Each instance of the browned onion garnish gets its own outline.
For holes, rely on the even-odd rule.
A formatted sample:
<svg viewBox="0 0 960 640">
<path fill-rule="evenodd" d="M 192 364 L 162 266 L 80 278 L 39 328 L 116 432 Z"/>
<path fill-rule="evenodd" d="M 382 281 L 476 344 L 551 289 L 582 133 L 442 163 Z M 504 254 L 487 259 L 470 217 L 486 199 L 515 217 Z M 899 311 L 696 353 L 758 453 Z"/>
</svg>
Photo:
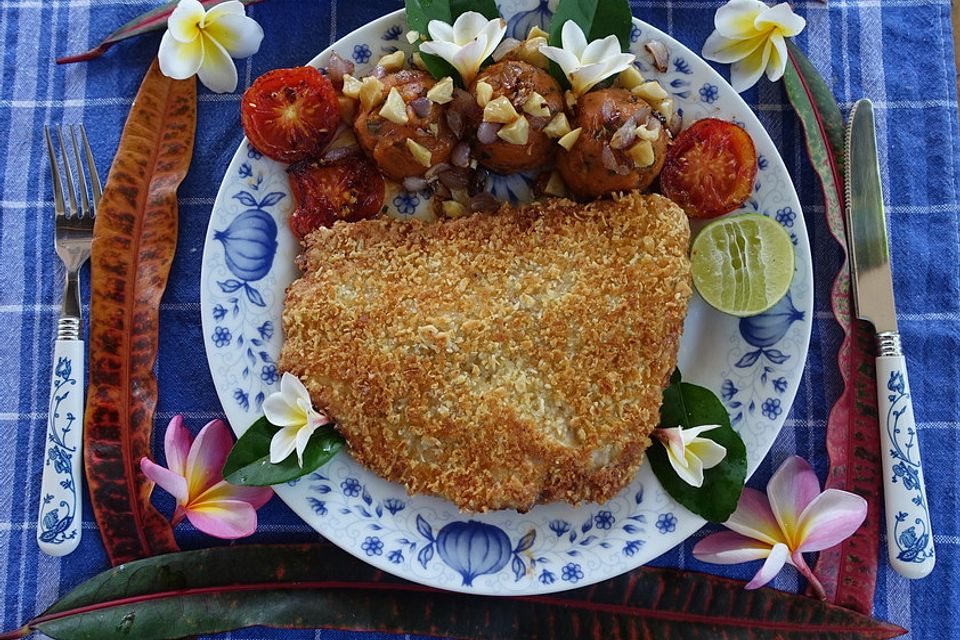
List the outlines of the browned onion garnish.
<svg viewBox="0 0 960 640">
<path fill-rule="evenodd" d="M 612 171 L 619 175 L 627 175 L 630 171 L 629 167 L 619 164 L 612 150 L 609 145 L 604 145 L 601 154 L 602 165 L 608 170 Z"/>
<path fill-rule="evenodd" d="M 670 55 L 666 46 L 662 41 L 656 40 L 651 40 L 644 44 L 644 48 L 650 55 L 656 69 L 660 72 L 666 72 L 668 68 Z"/>
<path fill-rule="evenodd" d="M 448 104 L 448 108 L 446 112 L 447 123 L 455 136 L 459 139 L 465 138 L 466 130 L 465 123 L 469 121 L 472 113 L 476 112 L 476 119 L 479 119 L 479 108 L 473 96 L 468 92 L 462 89 L 455 89 L 452 101 Z"/>
<path fill-rule="evenodd" d="M 335 88 L 339 89 L 342 87 L 343 77 L 344 74 L 352 74 L 355 69 L 354 63 L 340 56 L 335 51 L 331 53 L 327 67 L 328 76 Z"/>
<path fill-rule="evenodd" d="M 630 119 L 619 128 L 613 135 L 610 141 L 610 147 L 613 149 L 624 149 L 632 145 L 636 137 L 636 124 Z"/>
<path fill-rule="evenodd" d="M 500 203 L 490 192 L 482 191 L 470 197 L 469 206 L 470 210 L 475 212 L 480 211 L 493 211 L 499 209 Z"/>
<path fill-rule="evenodd" d="M 514 38 L 505 38 L 492 53 L 492 58 L 495 62 L 500 60 L 519 46 L 520 46 L 521 42 Z"/>
<path fill-rule="evenodd" d="M 403 185 L 404 189 L 411 193 L 423 191 L 429 187 L 428 182 L 423 178 L 416 176 L 408 176 L 403 181 Z"/>
<path fill-rule="evenodd" d="M 601 115 L 604 121 L 608 122 L 612 120 L 615 114 L 615 106 L 612 100 L 605 99 L 602 104 L 600 109 Z"/>
<path fill-rule="evenodd" d="M 646 123 L 646 127 L 650 132 L 657 131 L 661 128 L 662 124 L 659 119 L 652 115 L 647 118 Z"/>
<path fill-rule="evenodd" d="M 675 112 L 672 116 L 669 123 L 668 129 L 671 135 L 675 138 L 680 132 L 682 128 L 682 118 L 679 113 Z"/>
<path fill-rule="evenodd" d="M 477 140 L 483 144 L 492 144 L 498 140 L 497 134 L 502 124 L 489 122 L 482 122 L 477 129 Z"/>
<path fill-rule="evenodd" d="M 446 117 L 447 123 L 455 137 L 458 139 L 462 138 L 463 130 L 463 117 L 461 113 L 451 108 L 446 111 Z"/>
<path fill-rule="evenodd" d="M 350 155 L 358 152 L 359 147 L 355 145 L 349 145 L 335 148 L 326 151 L 321 158 L 326 161 L 333 161 L 338 160 Z"/>
<path fill-rule="evenodd" d="M 451 153 L 451 163 L 455 166 L 465 168 L 469 166 L 470 156 L 470 146 L 465 142 L 459 142 L 453 149 Z"/>
<path fill-rule="evenodd" d="M 452 191 L 461 190 L 466 190 L 469 185 L 470 177 L 468 170 L 457 168 L 451 168 L 440 173 L 438 177 L 441 183 Z"/>
<path fill-rule="evenodd" d="M 429 116 L 431 109 L 431 101 L 424 96 L 415 99 L 410 102 L 409 105 L 412 109 L 417 117 L 422 118 Z"/>
<path fill-rule="evenodd" d="M 434 180 L 443 172 L 448 170 L 452 167 L 447 163 L 440 162 L 434 165 L 427 169 L 424 175 L 425 179 L 432 182 Z"/>
</svg>

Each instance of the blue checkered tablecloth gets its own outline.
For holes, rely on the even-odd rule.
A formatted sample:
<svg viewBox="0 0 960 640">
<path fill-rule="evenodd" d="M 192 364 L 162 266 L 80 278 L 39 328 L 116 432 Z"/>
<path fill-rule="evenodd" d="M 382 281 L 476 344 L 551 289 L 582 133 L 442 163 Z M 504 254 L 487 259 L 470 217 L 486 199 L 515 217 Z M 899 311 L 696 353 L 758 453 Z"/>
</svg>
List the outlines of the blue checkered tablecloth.
<svg viewBox="0 0 960 640">
<path fill-rule="evenodd" d="M 939 555 L 934 575 L 912 583 L 882 564 L 874 614 L 911 630 L 913 639 L 960 637 L 960 516 L 957 438 L 960 434 L 960 193 L 960 150 L 949 0 L 830 0 L 829 6 L 812 0 L 796 3 L 809 24 L 797 41 L 831 85 L 845 110 L 858 97 L 870 96 L 878 111 L 880 159 L 886 190 L 902 334 L 908 357 Z M 117 46 L 101 59 L 85 64 L 55 66 L 54 57 L 84 50 L 120 24 L 157 4 L 149 0 L 3 0 L 0 4 L 0 132 L 0 337 L 0 628 L 11 629 L 108 564 L 87 502 L 80 550 L 61 560 L 38 552 L 34 533 L 43 451 L 52 344 L 60 293 L 54 262 L 50 179 L 41 137 L 43 123 L 86 123 L 102 173 L 106 172 L 133 96 L 159 44 L 157 33 Z M 202 353 L 198 285 L 203 238 L 219 181 L 242 135 L 237 116 L 239 93 L 259 74 L 271 68 L 300 65 L 338 37 L 403 4 L 398 0 L 270 0 L 249 9 L 267 33 L 260 54 L 239 63 L 240 91 L 220 96 L 201 89 L 196 149 L 192 167 L 180 191 L 180 238 L 169 286 L 161 306 L 158 434 L 172 414 L 183 413 L 193 430 L 222 413 L 204 360 L 188 354 Z M 781 87 L 764 81 L 745 95 L 780 149 L 800 194 L 812 247 L 817 293 L 809 358 L 793 410 L 771 453 L 750 484 L 762 488 L 773 469 L 790 453 L 808 457 L 824 479 L 827 463 L 823 445 L 827 412 L 841 390 L 835 360 L 841 333 L 830 312 L 828 292 L 842 253 L 826 229 L 819 186 L 805 156 L 800 128 Z M 633 0 L 634 13 L 698 50 L 708 35 L 719 0 Z M 260 528 L 250 542 L 312 541 L 319 538 L 276 499 L 260 512 Z M 690 553 L 697 536 L 653 563 L 746 578 L 756 567 L 720 567 L 696 562 Z M 234 638 L 377 638 L 386 636 L 328 631 L 281 631 L 253 629 L 227 635 Z M 216 542 L 183 524 L 176 533 L 184 548 L 198 548 Z M 799 589 L 797 574 L 788 568 L 772 584 L 791 591 Z"/>
</svg>

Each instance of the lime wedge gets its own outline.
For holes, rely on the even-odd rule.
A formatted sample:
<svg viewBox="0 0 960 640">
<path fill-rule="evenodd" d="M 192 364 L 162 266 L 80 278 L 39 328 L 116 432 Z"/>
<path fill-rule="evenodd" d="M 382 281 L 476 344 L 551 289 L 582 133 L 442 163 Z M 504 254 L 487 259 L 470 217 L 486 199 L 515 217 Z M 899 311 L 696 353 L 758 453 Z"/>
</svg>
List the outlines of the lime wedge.
<svg viewBox="0 0 960 640">
<path fill-rule="evenodd" d="M 779 223 L 765 216 L 751 213 L 717 219 L 703 228 L 694 240 L 691 249 L 691 270 L 694 284 L 705 301 L 722 312 L 741 317 L 756 315 L 769 309 L 787 293 L 793 278 L 795 257 L 793 244 L 789 235 Z"/>
</svg>

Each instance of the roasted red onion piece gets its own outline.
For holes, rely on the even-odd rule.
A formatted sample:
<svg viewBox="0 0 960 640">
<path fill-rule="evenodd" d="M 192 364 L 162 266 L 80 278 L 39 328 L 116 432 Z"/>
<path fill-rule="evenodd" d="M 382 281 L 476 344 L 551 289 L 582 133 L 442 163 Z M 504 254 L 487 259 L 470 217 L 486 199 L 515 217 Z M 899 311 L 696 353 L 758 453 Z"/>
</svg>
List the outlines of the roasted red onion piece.
<svg viewBox="0 0 960 640">
<path fill-rule="evenodd" d="M 483 144 L 491 144 L 497 141 L 498 137 L 497 134 L 502 125 L 490 122 L 482 122 L 477 129 L 477 140 Z"/>
<path fill-rule="evenodd" d="M 425 97 L 420 97 L 411 101 L 409 105 L 417 117 L 422 118 L 429 116 L 431 109 L 431 101 Z"/>
<path fill-rule="evenodd" d="M 461 142 L 456 145 L 452 151 L 450 160 L 455 167 L 465 168 L 469 166 L 470 158 L 470 146 L 465 142 Z"/>
<path fill-rule="evenodd" d="M 602 164 L 607 170 L 612 171 L 619 175 L 625 175 L 630 172 L 630 168 L 626 166 L 619 164 L 612 149 L 611 149 L 609 145 L 604 145 L 601 155 Z"/>
<path fill-rule="evenodd" d="M 345 146 L 334 148 L 327 151 L 322 156 L 323 160 L 330 161 L 335 161 L 355 153 L 359 152 L 359 147 L 355 145 L 348 145 Z"/>
<path fill-rule="evenodd" d="M 644 48 L 650 55 L 656 69 L 660 72 L 666 72 L 668 69 L 670 53 L 666 46 L 662 41 L 656 40 L 651 40 L 644 44 Z"/>
<path fill-rule="evenodd" d="M 326 69 L 328 77 L 337 89 L 341 89 L 344 74 L 352 74 L 355 69 L 354 63 L 340 56 L 335 51 L 331 53 Z"/>
<path fill-rule="evenodd" d="M 441 173 L 450 169 L 451 165 L 444 163 L 438 163 L 428 168 L 424 175 L 424 177 L 426 180 L 431 182 L 438 178 Z"/>
<path fill-rule="evenodd" d="M 429 187 L 428 182 L 423 178 L 416 176 L 411 176 L 403 179 L 403 185 L 404 189 L 411 193 L 423 191 Z"/>
<path fill-rule="evenodd" d="M 675 112 L 672 116 L 669 122 L 668 129 L 671 135 L 675 138 L 680 132 L 682 128 L 682 118 L 679 113 Z"/>
</svg>

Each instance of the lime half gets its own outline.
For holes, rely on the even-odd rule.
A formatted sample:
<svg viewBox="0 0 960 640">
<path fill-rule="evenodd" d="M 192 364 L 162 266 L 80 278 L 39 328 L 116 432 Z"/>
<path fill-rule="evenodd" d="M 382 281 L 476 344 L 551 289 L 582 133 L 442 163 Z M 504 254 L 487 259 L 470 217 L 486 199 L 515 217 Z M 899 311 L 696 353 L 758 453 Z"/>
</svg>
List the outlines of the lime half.
<svg viewBox="0 0 960 640">
<path fill-rule="evenodd" d="M 790 236 L 779 223 L 765 216 L 751 213 L 717 219 L 703 228 L 694 240 L 691 249 L 691 271 L 695 286 L 706 302 L 722 312 L 741 317 L 756 315 L 769 309 L 787 293 L 793 277 L 795 260 L 794 249 Z"/>
</svg>

